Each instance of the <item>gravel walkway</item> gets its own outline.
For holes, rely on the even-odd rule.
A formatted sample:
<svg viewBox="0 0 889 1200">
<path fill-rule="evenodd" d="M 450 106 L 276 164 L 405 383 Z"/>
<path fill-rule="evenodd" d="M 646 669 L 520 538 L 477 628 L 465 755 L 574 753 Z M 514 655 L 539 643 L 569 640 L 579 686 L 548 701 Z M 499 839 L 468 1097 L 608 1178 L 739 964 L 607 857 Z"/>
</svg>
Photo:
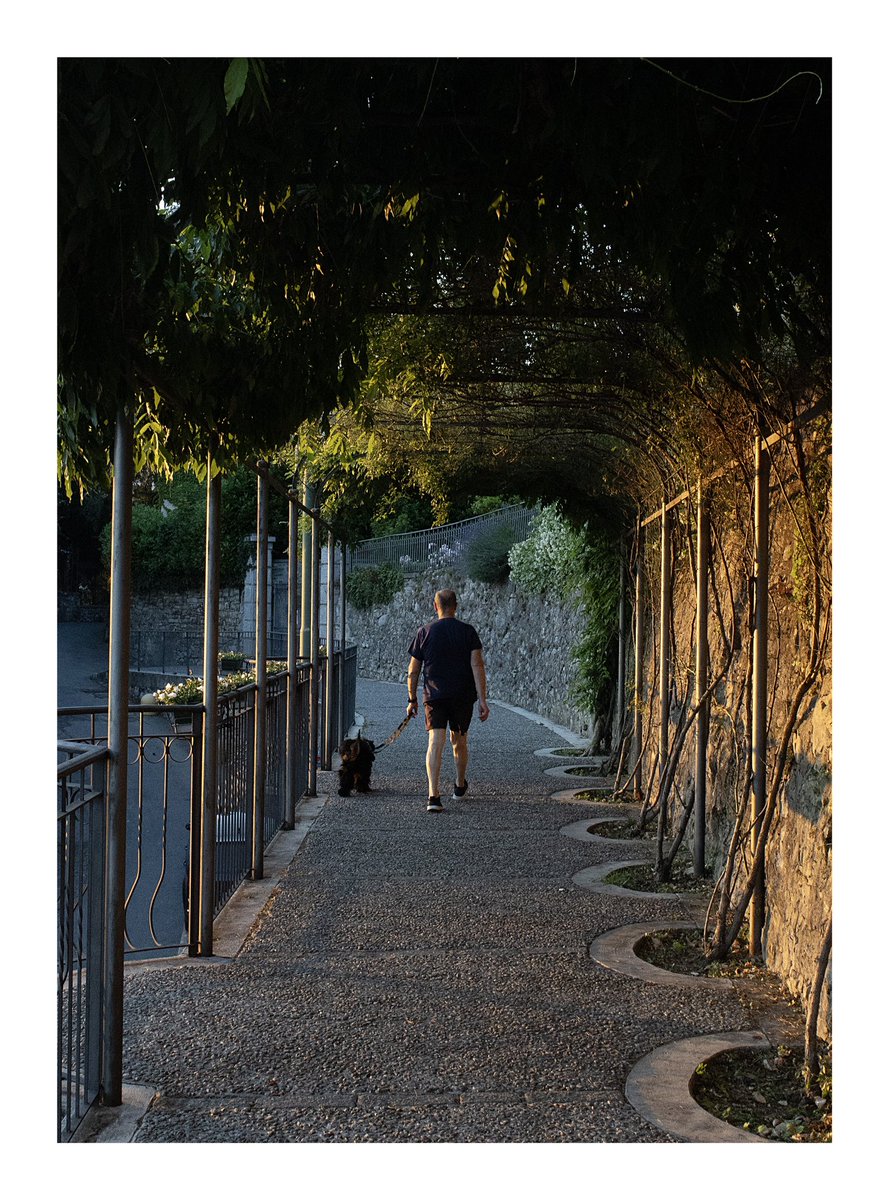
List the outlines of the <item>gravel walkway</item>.
<svg viewBox="0 0 889 1200">
<path fill-rule="evenodd" d="M 158 1094 L 136 1131 L 139 1142 L 670 1142 L 670 1136 L 644 1121 L 625 1099 L 624 1086 L 633 1064 L 661 1044 L 705 1033 L 745 1028 L 745 1018 L 736 994 L 648 984 L 599 966 L 587 957 L 588 944 L 609 928 L 681 914 L 658 901 L 596 894 L 571 885 L 572 875 L 606 857 L 626 857 L 625 847 L 593 847 L 558 832 L 580 816 L 578 805 L 548 800 L 556 785 L 533 750 L 560 743 L 551 729 L 496 705 L 488 722 L 472 724 L 469 799 L 449 801 L 453 772 L 448 750 L 442 777 L 443 814 L 425 813 L 424 732 L 419 720 L 378 757 L 371 796 L 330 797 L 240 954 L 231 961 L 204 963 L 193 960 L 127 977 L 124 1061 L 128 1082 L 150 1085 Z M 366 715 L 365 736 L 383 742 L 404 715 L 405 688 L 361 680 L 357 708 Z M 585 805 L 591 817 L 608 810 Z"/>
</svg>

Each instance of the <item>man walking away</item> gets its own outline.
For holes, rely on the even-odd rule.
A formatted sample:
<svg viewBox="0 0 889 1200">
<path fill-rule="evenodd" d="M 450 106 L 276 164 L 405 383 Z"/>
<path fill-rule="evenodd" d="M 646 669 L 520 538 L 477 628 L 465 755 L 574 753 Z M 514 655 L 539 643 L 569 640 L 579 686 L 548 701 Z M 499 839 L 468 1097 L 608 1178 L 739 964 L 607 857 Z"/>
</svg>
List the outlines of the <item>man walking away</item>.
<svg viewBox="0 0 889 1200">
<path fill-rule="evenodd" d="M 490 714 L 486 696 L 486 678 L 481 642 L 474 626 L 456 619 L 457 599 L 454 590 L 442 589 L 434 597 L 436 619 L 419 629 L 409 648 L 408 687 L 409 701 L 406 712 L 412 717 L 418 713 L 417 689 L 421 668 L 423 672 L 425 721 L 429 737 L 426 758 L 428 785 L 427 812 L 442 812 L 439 781 L 446 732 L 449 725 L 454 757 L 456 776 L 452 799 L 464 799 L 468 790 L 467 772 L 468 754 L 467 736 L 475 701 L 479 700 L 479 717 L 484 722 Z"/>
</svg>

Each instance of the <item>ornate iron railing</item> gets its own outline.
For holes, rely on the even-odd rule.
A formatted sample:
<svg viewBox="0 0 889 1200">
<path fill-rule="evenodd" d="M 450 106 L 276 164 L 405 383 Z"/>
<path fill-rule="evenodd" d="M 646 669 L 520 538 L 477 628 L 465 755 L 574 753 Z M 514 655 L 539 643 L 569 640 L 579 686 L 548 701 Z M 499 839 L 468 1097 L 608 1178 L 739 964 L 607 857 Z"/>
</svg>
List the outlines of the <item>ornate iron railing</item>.
<svg viewBox="0 0 889 1200">
<path fill-rule="evenodd" d="M 105 747 L 88 748 L 72 743 L 59 743 L 57 835 L 58 888 L 58 984 L 57 993 L 58 1141 L 69 1141 L 98 1094 L 101 1076 L 103 975 L 105 958 L 104 886 L 106 842 L 105 793 L 108 752 Z"/>
<path fill-rule="evenodd" d="M 69 1140 L 99 1091 L 102 1067 L 102 1017 L 104 964 L 108 954 L 104 883 L 109 840 L 106 818 L 107 708 L 71 707 L 59 709 L 67 740 L 59 742 L 58 865 L 58 1006 L 59 1140 Z M 129 708 L 126 865 L 123 932 L 124 954 L 132 960 L 200 950 L 199 911 L 201 848 L 203 705 L 136 705 Z M 255 744 L 257 684 L 250 683 L 218 700 L 213 896 L 206 896 L 214 918 L 254 867 Z M 265 771 L 259 836 L 264 850 L 284 825 L 287 811 L 287 714 L 290 675 L 283 672 L 267 677 L 265 688 Z M 295 796 L 305 795 L 309 786 L 311 663 L 298 662 L 294 671 L 295 741 L 291 752 Z M 344 707 L 332 706 L 337 732 L 354 719 L 357 649 L 351 646 L 333 653 L 333 677 L 344 690 Z"/>
</svg>

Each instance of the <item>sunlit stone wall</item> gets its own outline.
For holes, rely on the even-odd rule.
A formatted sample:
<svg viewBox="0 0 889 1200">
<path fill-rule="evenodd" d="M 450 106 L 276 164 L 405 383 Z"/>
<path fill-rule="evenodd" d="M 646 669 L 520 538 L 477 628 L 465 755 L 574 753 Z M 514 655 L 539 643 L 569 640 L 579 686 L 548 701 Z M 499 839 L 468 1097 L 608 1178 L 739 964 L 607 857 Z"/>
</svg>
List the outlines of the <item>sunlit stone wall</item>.
<svg viewBox="0 0 889 1200">
<path fill-rule="evenodd" d="M 572 701 L 573 664 L 570 651 L 582 631 L 583 616 L 570 600 L 560 604 L 521 595 L 512 583 L 500 586 L 461 579 L 448 574 L 431 572 L 410 579 L 390 604 L 361 613 L 349 605 L 347 612 L 347 639 L 358 646 L 359 674 L 372 679 L 406 682 L 409 646 L 418 628 L 434 618 L 433 597 L 437 588 L 453 587 L 458 597 L 458 617 L 477 627 L 483 646 L 490 697 L 527 709 L 583 735 L 592 735 L 589 714 Z"/>
</svg>

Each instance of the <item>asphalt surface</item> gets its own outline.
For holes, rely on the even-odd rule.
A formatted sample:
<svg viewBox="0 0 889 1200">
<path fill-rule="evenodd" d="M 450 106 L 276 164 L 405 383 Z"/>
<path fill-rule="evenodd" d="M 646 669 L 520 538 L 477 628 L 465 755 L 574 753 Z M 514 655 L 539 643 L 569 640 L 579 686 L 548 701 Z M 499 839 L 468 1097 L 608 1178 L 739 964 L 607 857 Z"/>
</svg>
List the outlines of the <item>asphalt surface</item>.
<svg viewBox="0 0 889 1200">
<path fill-rule="evenodd" d="M 582 816 L 604 815 L 608 808 L 547 799 L 566 785 L 543 774 L 549 763 L 533 751 L 561 744 L 553 730 L 497 705 L 487 723 L 472 723 L 468 799 L 449 800 L 454 769 L 447 750 L 442 778 L 443 814 L 426 814 L 425 734 L 418 720 L 377 757 L 372 795 L 341 798 L 333 792 L 238 956 L 219 962 L 188 961 L 131 975 L 125 980 L 125 1079 L 158 1092 L 133 1138 L 140 1142 L 671 1142 L 671 1137 L 645 1121 L 625 1099 L 624 1084 L 633 1065 L 657 1046 L 699 1034 L 746 1027 L 737 994 L 657 985 L 619 974 L 588 959 L 588 945 L 609 928 L 680 914 L 659 900 L 601 895 L 572 885 L 572 875 L 598 861 L 626 858 L 626 847 L 583 843 L 558 832 Z M 405 688 L 360 680 L 357 708 L 366 717 L 365 736 L 382 743 L 404 716 Z"/>
</svg>

